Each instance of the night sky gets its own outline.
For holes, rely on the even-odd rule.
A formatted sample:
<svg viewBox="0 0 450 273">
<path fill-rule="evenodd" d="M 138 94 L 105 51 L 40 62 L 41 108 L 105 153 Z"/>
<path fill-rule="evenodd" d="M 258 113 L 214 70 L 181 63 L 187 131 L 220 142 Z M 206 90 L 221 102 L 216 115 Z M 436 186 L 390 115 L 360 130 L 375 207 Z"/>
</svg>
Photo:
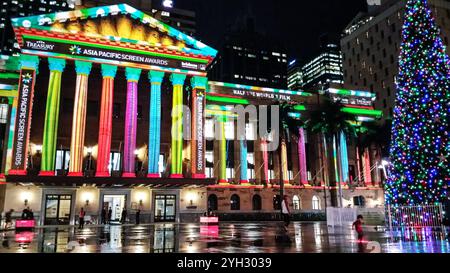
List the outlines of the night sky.
<svg viewBox="0 0 450 273">
<path fill-rule="evenodd" d="M 325 33 L 339 34 L 358 12 L 366 10 L 366 0 L 241 0 L 175 0 L 175 7 L 190 9 L 196 11 L 197 21 L 197 31 L 196 38 L 218 49 L 219 42 L 230 26 L 234 24 L 239 17 L 249 13 L 255 18 L 257 30 L 274 38 L 283 40 L 289 55 L 289 59 L 299 58 L 302 63 L 317 53 L 320 36 Z"/>
</svg>

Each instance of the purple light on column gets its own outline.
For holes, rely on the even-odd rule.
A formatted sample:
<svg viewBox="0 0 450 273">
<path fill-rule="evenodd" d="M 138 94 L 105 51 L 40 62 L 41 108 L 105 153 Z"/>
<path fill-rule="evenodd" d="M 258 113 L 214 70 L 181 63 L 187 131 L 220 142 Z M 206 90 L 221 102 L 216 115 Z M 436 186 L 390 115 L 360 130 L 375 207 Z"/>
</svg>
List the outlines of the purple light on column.
<svg viewBox="0 0 450 273">
<path fill-rule="evenodd" d="M 134 81 L 128 81 L 127 86 L 127 99 L 126 106 L 125 129 L 124 152 L 123 168 L 124 176 L 134 176 L 135 172 L 135 157 L 136 143 L 137 121 L 137 91 L 138 83 Z"/>
<path fill-rule="evenodd" d="M 305 146 L 305 139 L 304 130 L 303 128 L 299 128 L 299 134 L 298 149 L 300 173 L 300 182 L 303 184 L 308 184 L 307 173 L 306 155 Z"/>
</svg>

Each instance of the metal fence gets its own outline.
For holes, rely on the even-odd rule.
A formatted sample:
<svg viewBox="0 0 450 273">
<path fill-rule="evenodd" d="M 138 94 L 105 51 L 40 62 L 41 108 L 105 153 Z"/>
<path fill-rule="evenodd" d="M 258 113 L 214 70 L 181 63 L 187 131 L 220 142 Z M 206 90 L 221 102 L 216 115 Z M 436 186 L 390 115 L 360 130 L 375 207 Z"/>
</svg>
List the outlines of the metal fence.
<svg viewBox="0 0 450 273">
<path fill-rule="evenodd" d="M 387 222 L 389 225 L 389 229 L 392 230 L 407 228 L 434 228 L 438 229 L 445 230 L 444 221 L 444 212 L 442 204 L 436 205 L 410 206 L 386 206 L 387 211 L 386 212 Z"/>
</svg>

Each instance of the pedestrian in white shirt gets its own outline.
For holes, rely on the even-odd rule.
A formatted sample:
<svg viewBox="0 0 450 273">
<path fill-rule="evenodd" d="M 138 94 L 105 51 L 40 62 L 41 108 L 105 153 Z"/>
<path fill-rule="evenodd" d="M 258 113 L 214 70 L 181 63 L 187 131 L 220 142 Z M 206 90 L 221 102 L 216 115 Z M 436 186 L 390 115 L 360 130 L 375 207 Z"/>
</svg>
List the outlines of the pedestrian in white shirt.
<svg viewBox="0 0 450 273">
<path fill-rule="evenodd" d="M 288 196 L 286 195 L 284 195 L 282 202 L 282 215 L 286 230 L 290 223 L 290 214 L 289 203 Z"/>
</svg>

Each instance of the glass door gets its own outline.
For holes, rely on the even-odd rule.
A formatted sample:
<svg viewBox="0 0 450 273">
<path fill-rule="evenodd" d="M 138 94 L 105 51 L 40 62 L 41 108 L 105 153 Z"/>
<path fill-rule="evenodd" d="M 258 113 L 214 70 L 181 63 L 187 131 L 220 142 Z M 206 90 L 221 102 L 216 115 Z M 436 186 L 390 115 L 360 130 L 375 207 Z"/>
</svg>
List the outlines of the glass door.
<svg viewBox="0 0 450 273">
<path fill-rule="evenodd" d="M 155 198 L 155 222 L 173 222 L 175 221 L 176 213 L 176 195 L 156 195 Z"/>
<path fill-rule="evenodd" d="M 45 212 L 44 225 L 68 225 L 70 222 L 71 213 L 71 209 L 72 195 L 46 195 L 45 204 Z"/>
</svg>

